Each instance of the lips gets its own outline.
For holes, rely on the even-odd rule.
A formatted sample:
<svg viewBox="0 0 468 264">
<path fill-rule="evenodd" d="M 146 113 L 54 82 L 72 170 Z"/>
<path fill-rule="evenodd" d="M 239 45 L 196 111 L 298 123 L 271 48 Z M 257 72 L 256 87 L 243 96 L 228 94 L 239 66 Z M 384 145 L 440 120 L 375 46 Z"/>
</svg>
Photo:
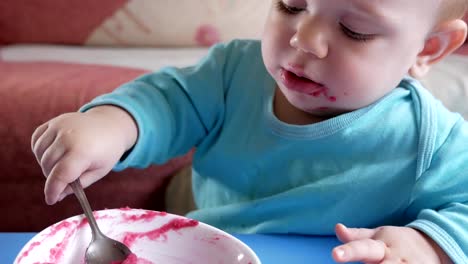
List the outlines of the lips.
<svg viewBox="0 0 468 264">
<path fill-rule="evenodd" d="M 284 85 L 289 89 L 298 92 L 303 93 L 314 96 L 317 96 L 325 92 L 325 87 L 321 84 L 313 81 L 305 77 L 299 76 L 292 72 L 281 68 L 280 73 L 281 79 Z"/>
</svg>

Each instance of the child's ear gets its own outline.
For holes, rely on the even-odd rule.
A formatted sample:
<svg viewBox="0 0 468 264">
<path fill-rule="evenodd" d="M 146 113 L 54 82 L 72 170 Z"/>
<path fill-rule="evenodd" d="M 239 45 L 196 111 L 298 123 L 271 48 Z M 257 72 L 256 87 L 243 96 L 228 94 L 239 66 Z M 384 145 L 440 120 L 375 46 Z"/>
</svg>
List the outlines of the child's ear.
<svg viewBox="0 0 468 264">
<path fill-rule="evenodd" d="M 410 75 L 415 78 L 420 78 L 427 73 L 432 65 L 436 63 L 454 51 L 463 44 L 467 34 L 467 25 L 462 19 L 455 19 L 442 24 L 433 31 L 426 40 L 422 51 L 418 55 L 414 64 L 409 70 Z"/>
</svg>

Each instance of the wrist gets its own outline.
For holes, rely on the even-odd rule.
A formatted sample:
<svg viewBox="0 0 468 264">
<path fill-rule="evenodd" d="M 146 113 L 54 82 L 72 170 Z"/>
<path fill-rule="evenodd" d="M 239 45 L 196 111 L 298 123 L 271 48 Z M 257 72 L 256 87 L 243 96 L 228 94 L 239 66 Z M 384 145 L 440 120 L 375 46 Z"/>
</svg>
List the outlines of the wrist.
<svg viewBox="0 0 468 264">
<path fill-rule="evenodd" d="M 453 264 L 453 262 L 450 258 L 445 252 L 433 239 L 423 232 L 418 230 L 417 230 L 428 242 L 431 246 L 437 255 L 441 264 Z"/>
<path fill-rule="evenodd" d="M 132 148 L 135 144 L 138 137 L 138 127 L 136 122 L 129 112 L 122 108 L 118 106 L 112 105 L 102 105 L 91 108 L 84 113 L 91 114 L 97 116 L 104 117 L 103 121 L 109 126 L 109 130 L 113 135 L 118 135 L 119 141 L 123 143 L 124 152 Z"/>
</svg>

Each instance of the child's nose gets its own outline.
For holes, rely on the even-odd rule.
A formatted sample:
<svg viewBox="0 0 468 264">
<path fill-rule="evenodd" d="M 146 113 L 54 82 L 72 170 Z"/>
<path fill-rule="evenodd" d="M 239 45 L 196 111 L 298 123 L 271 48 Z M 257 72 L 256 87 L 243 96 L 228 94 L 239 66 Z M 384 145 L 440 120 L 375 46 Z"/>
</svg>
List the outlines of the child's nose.
<svg viewBox="0 0 468 264">
<path fill-rule="evenodd" d="M 328 48 L 327 33 L 324 24 L 316 17 L 312 17 L 308 18 L 305 18 L 300 21 L 297 27 L 296 32 L 290 40 L 290 45 L 295 48 L 305 53 L 312 54 L 318 58 L 322 59 L 326 57 L 328 53 Z"/>
</svg>

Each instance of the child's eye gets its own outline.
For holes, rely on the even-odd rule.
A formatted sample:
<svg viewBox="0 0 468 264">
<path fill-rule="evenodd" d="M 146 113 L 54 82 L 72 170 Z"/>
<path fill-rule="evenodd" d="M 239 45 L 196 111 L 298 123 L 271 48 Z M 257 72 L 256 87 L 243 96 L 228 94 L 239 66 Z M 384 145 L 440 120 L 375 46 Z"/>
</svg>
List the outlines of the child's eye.
<svg viewBox="0 0 468 264">
<path fill-rule="evenodd" d="M 345 24 L 340 23 L 340 27 L 343 33 L 349 38 L 356 41 L 360 41 L 364 42 L 370 40 L 372 40 L 375 36 L 375 34 L 364 34 L 356 32 L 350 29 L 344 25 Z"/>
<path fill-rule="evenodd" d="M 281 0 L 279 1 L 278 1 L 276 6 L 279 11 L 285 13 L 285 14 L 289 14 L 294 15 L 292 14 L 297 14 L 304 10 L 305 9 L 297 7 L 291 6 L 290 6 L 286 4 Z"/>
</svg>

